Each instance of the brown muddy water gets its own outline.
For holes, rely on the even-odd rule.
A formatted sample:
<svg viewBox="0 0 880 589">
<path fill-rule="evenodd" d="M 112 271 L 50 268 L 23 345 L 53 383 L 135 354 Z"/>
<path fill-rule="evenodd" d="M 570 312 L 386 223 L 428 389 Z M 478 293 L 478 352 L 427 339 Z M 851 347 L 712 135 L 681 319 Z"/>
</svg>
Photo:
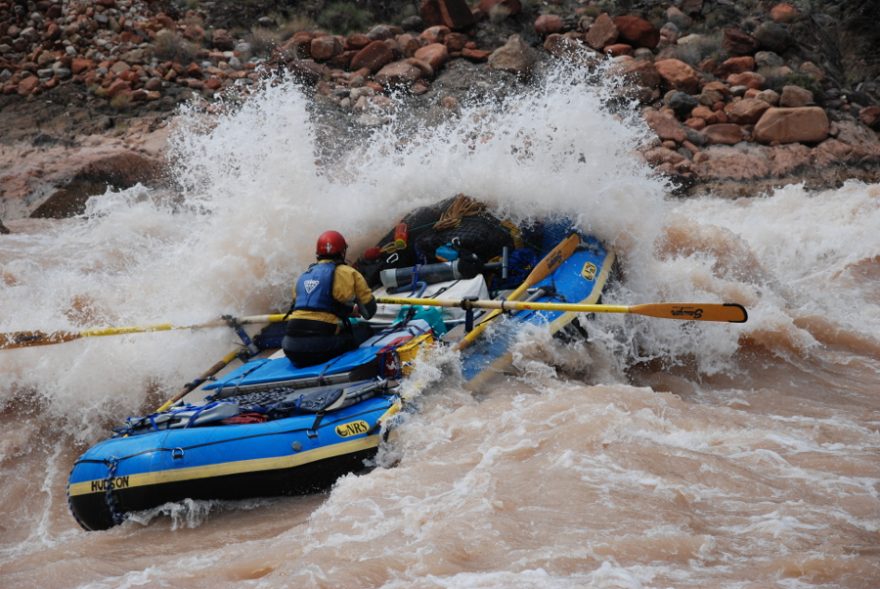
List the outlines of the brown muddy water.
<svg viewBox="0 0 880 589">
<path fill-rule="evenodd" d="M 0 587 L 12 588 L 231 587 L 343 587 L 876 588 L 880 577 L 880 186 L 854 183 L 815 194 L 796 185 L 755 199 L 670 199 L 665 184 L 629 154 L 643 136 L 639 126 L 606 114 L 600 90 L 583 90 L 550 78 L 543 93 L 528 94 L 500 111 L 478 106 L 424 138 L 404 141 L 394 128 L 376 133 L 369 147 L 352 153 L 333 179 L 316 167 L 307 98 L 288 85 L 271 88 L 240 110 L 219 117 L 208 128 L 181 126 L 169 150 L 180 191 L 170 195 L 137 188 L 93 198 L 84 217 L 60 221 L 8 220 L 12 235 L 0 236 L 0 331 L 204 321 L 225 312 L 246 316 L 284 307 L 290 281 L 309 260 L 315 232 L 332 226 L 351 236 L 353 250 L 370 244 L 410 208 L 466 191 L 521 219 L 560 211 L 616 249 L 624 263 L 624 281 L 607 295 L 606 302 L 733 301 L 747 306 L 751 319 L 744 325 L 716 325 L 605 315 L 586 322 L 591 340 L 564 343 L 533 330 L 520 335 L 511 370 L 470 391 L 459 381 L 456 356 L 444 351 L 425 358 L 407 386 L 411 409 L 369 472 L 344 477 L 325 495 L 233 502 L 186 501 L 141 514 L 109 532 L 84 532 L 67 512 L 66 477 L 78 455 L 130 415 L 146 412 L 229 350 L 235 339 L 221 329 L 94 338 L 48 347 L 0 351 Z"/>
</svg>

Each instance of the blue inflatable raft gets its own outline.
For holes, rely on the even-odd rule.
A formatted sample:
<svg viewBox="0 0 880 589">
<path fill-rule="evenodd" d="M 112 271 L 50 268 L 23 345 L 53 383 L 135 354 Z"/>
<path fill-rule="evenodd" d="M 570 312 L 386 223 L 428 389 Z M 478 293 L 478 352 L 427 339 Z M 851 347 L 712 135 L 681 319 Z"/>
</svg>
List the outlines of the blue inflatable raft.
<svg viewBox="0 0 880 589">
<path fill-rule="evenodd" d="M 106 529 L 123 521 L 128 513 L 184 499 L 236 499 L 312 492 L 330 486 L 340 475 L 363 469 L 366 461 L 373 457 L 402 405 L 397 389 L 420 348 L 455 338 L 463 329 L 462 324 L 480 320 L 457 308 L 458 314 L 394 321 L 360 348 L 320 365 L 297 369 L 280 353 L 265 352 L 197 390 L 166 411 L 129 419 L 113 436 L 89 449 L 74 464 L 68 482 L 68 501 L 74 517 L 87 530 Z M 609 276 L 614 258 L 595 238 L 581 237 L 580 245 L 564 259 L 554 260 L 554 270 L 530 290 L 530 301 L 597 303 Z M 523 323 L 542 325 L 556 333 L 577 319 L 573 313 L 521 311 L 507 316 L 491 338 L 480 338 L 462 352 L 462 374 L 470 381 L 495 373 L 505 362 L 512 339 Z M 486 275 L 412 287 L 412 297 L 484 297 L 491 292 Z M 545 257 L 558 239 L 535 253 Z"/>
</svg>

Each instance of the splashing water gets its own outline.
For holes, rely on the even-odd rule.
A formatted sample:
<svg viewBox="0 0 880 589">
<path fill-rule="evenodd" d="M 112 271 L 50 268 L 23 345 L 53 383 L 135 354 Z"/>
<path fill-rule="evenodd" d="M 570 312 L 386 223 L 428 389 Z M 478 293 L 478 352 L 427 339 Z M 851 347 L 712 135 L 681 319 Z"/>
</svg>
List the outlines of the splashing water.
<svg viewBox="0 0 880 589">
<path fill-rule="evenodd" d="M 616 249 L 626 278 L 606 295 L 605 302 L 734 301 L 748 306 L 751 321 L 744 325 L 694 324 L 606 314 L 586 322 L 591 341 L 565 343 L 525 331 L 513 350 L 517 372 L 496 378 L 479 391 L 466 391 L 455 377 L 456 358 L 445 352 L 424 361 L 405 391 L 415 405 L 369 474 L 345 476 L 328 495 L 239 504 L 181 503 L 103 533 L 81 533 L 67 512 L 63 494 L 67 470 L 84 447 L 106 436 L 111 425 L 158 402 L 235 345 L 227 330 L 181 331 L 80 340 L 62 345 L 0 352 L 0 459 L 5 473 L 0 572 L 6 587 L 42 587 L 231 586 L 533 587 L 874 587 L 880 580 L 876 547 L 880 530 L 878 375 L 880 371 L 880 187 L 854 183 L 816 194 L 794 185 L 760 198 L 725 200 L 708 197 L 677 201 L 634 153 L 648 135 L 633 117 L 606 108 L 612 87 L 577 83 L 585 73 L 562 67 L 548 72 L 543 82 L 500 101 L 473 100 L 430 128 L 402 101 L 387 125 L 358 140 L 335 136 L 332 162 L 320 142 L 312 99 L 291 81 L 275 80 L 240 104 L 232 100 L 210 111 L 192 106 L 182 111 L 168 154 L 175 190 L 135 188 L 94 197 L 81 218 L 28 224 L 0 240 L 0 331 L 80 329 L 110 325 L 183 324 L 285 308 L 292 279 L 310 261 L 316 232 L 331 227 L 349 236 L 353 252 L 370 245 L 407 211 L 465 191 L 519 220 L 565 214 Z"/>
</svg>

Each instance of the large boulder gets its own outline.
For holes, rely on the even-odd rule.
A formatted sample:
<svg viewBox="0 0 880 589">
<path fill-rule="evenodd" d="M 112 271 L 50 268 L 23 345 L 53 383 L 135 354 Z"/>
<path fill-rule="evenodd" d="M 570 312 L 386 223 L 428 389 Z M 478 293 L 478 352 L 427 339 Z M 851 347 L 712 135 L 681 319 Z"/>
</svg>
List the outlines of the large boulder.
<svg viewBox="0 0 880 589">
<path fill-rule="evenodd" d="M 687 139 L 687 132 L 681 123 L 670 113 L 658 111 L 652 108 L 648 108 L 643 113 L 646 123 L 657 135 L 662 140 L 671 140 L 680 143 Z"/>
<path fill-rule="evenodd" d="M 613 44 L 618 38 L 619 32 L 611 17 L 606 13 L 602 13 L 593 23 L 590 27 L 585 36 L 586 43 L 592 48 L 600 51 L 607 45 Z"/>
<path fill-rule="evenodd" d="M 743 128 L 736 124 L 728 123 L 720 123 L 706 126 L 701 132 L 707 139 L 709 144 L 733 145 L 744 140 Z"/>
<path fill-rule="evenodd" d="M 756 98 L 746 98 L 726 105 L 724 110 L 730 122 L 738 124 L 754 124 L 759 120 L 766 110 L 771 108 L 770 104 L 763 100 Z"/>
<path fill-rule="evenodd" d="M 782 93 L 779 100 L 779 105 L 783 107 L 800 107 L 814 105 L 814 98 L 812 92 L 799 86 L 793 85 L 785 85 L 782 90 Z"/>
<path fill-rule="evenodd" d="M 422 70 L 416 65 L 407 60 L 402 60 L 384 66 L 375 76 L 375 81 L 384 86 L 408 86 L 420 79 L 423 75 Z"/>
<path fill-rule="evenodd" d="M 420 6 L 420 15 L 426 25 L 430 26 L 437 25 L 444 25 L 453 30 L 461 30 L 471 26 L 475 23 L 475 19 L 468 4 L 465 0 L 423 0 Z"/>
<path fill-rule="evenodd" d="M 537 56 L 536 51 L 523 41 L 519 35 L 511 35 L 505 45 L 497 49 L 489 56 L 488 61 L 490 67 L 494 69 L 525 75 L 530 74 L 533 67 L 537 60 Z"/>
<path fill-rule="evenodd" d="M 678 59 L 671 58 L 656 61 L 655 66 L 658 73 L 667 83 L 671 89 L 674 89 L 689 93 L 695 93 L 699 90 L 700 82 L 697 72 L 688 64 Z"/>
<path fill-rule="evenodd" d="M 369 69 L 371 73 L 375 73 L 394 59 L 393 51 L 384 41 L 378 40 L 372 42 L 353 56 L 350 66 L 351 70 L 355 71 L 364 68 Z"/>
<path fill-rule="evenodd" d="M 625 15 L 614 18 L 613 21 L 619 33 L 619 39 L 627 42 L 635 47 L 645 47 L 653 50 L 658 44 L 660 39 L 659 30 L 646 20 L 637 16 L 631 15 Z"/>
<path fill-rule="evenodd" d="M 312 40 L 310 44 L 310 53 L 313 59 L 320 61 L 326 61 L 342 53 L 343 49 L 343 45 L 342 40 L 335 36 L 327 35 L 326 36 L 318 37 Z"/>
<path fill-rule="evenodd" d="M 449 57 L 449 52 L 446 44 L 434 43 L 418 49 L 414 54 L 414 58 L 426 62 L 436 71 L 448 61 Z"/>
<path fill-rule="evenodd" d="M 733 28 L 728 28 L 723 31 L 723 47 L 728 53 L 735 56 L 744 55 L 751 55 L 758 49 L 758 41 L 750 35 L 739 29 Z"/>
<path fill-rule="evenodd" d="M 819 107 L 800 107 L 798 108 L 769 108 L 762 116 L 755 126 L 753 134 L 755 139 L 763 143 L 819 143 L 828 137 L 830 126 L 829 120 L 824 110 Z"/>
</svg>

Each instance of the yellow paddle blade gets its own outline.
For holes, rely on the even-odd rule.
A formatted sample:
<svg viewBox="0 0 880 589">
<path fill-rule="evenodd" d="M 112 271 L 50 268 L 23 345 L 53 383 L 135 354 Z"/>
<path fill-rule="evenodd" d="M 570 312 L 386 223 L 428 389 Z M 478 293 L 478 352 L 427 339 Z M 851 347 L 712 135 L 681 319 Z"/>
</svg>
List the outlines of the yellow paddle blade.
<svg viewBox="0 0 880 589">
<path fill-rule="evenodd" d="M 718 322 L 745 323 L 748 318 L 748 313 L 742 305 L 735 303 L 713 304 L 691 303 L 656 303 L 654 304 L 643 304 L 631 306 L 629 312 L 653 317 L 683 320 L 713 321 Z"/>
</svg>

